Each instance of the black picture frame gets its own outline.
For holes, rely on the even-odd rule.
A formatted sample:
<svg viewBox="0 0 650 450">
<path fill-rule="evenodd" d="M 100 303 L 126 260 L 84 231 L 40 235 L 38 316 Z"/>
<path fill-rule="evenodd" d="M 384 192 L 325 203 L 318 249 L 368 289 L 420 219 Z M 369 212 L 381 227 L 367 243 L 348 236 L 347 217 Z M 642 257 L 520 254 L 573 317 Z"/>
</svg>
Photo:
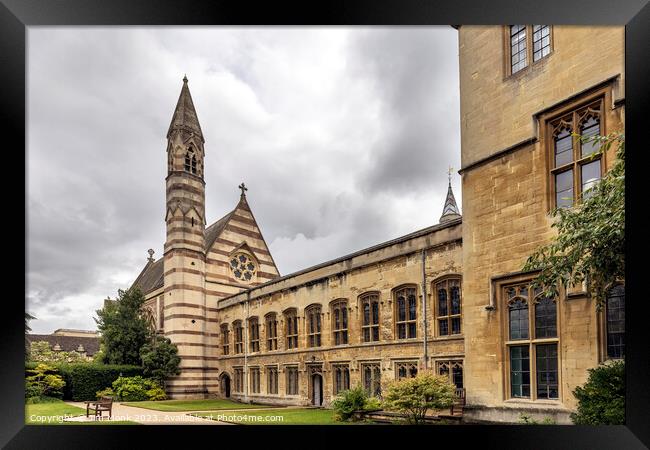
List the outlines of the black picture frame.
<svg viewBox="0 0 650 450">
<path fill-rule="evenodd" d="M 154 427 L 28 426 L 24 425 L 24 303 L 17 300 L 21 294 L 4 296 L 5 318 L 2 329 L 2 362 L 0 366 L 2 420 L 0 445 L 10 448 L 129 448 L 135 446 L 229 445 L 338 446 L 344 443 L 369 447 L 396 437 L 410 446 L 459 446 L 476 439 L 480 448 L 633 449 L 650 447 L 649 330 L 646 305 L 640 291 L 641 270 L 648 245 L 643 232 L 647 189 L 641 184 L 644 135 L 641 125 L 648 99 L 650 25 L 650 7 L 645 0 L 610 1 L 598 0 L 526 2 L 506 0 L 484 2 L 461 0 L 444 3 L 420 0 L 300 2 L 193 1 L 65 0 L 0 0 L 0 98 L 5 160 L 10 164 L 5 169 L 5 213 L 6 236 L 21 228 L 20 219 L 12 208 L 21 193 L 26 201 L 26 191 L 14 193 L 27 185 L 10 179 L 20 178 L 19 165 L 11 162 L 25 145 L 26 53 L 26 27 L 42 25 L 255 25 L 266 24 L 289 25 L 430 25 L 523 23 L 626 25 L 626 139 L 629 143 L 626 185 L 626 213 L 627 259 L 626 290 L 628 294 L 626 321 L 626 425 L 601 427 L 571 426 L 523 426 L 347 427 L 293 427 L 291 436 L 286 427 L 255 428 L 255 433 L 242 433 L 242 427 L 158 426 Z M 23 251 L 5 250 L 5 262 L 16 268 L 17 255 L 24 254 L 25 268 L 28 264 L 25 242 Z M 4 287 L 19 290 L 12 278 L 5 276 Z M 24 220 L 25 237 L 29 214 L 26 206 Z M 17 239 L 5 239 L 5 249 Z"/>
</svg>

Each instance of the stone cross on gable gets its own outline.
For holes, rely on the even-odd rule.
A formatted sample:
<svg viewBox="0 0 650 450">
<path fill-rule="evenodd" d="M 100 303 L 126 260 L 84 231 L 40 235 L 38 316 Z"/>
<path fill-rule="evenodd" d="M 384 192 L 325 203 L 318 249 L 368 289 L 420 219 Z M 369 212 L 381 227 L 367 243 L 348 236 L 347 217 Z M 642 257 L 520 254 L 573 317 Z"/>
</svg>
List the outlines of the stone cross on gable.
<svg viewBox="0 0 650 450">
<path fill-rule="evenodd" d="M 245 196 L 245 191 L 249 190 L 248 189 L 243 182 L 237 187 L 241 190 L 241 196 Z"/>
</svg>

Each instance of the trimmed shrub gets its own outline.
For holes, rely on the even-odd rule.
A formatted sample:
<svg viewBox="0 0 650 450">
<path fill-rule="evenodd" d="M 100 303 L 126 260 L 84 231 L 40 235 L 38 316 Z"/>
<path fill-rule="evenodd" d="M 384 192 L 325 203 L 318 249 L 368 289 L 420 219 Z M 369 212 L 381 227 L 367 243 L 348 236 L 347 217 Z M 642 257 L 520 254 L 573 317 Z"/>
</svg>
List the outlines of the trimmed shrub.
<svg viewBox="0 0 650 450">
<path fill-rule="evenodd" d="M 623 361 L 615 361 L 589 370 L 588 380 L 583 386 L 579 386 L 572 392 L 578 401 L 577 411 L 571 414 L 571 419 L 575 424 L 584 425 L 619 425 L 625 423 L 625 367 Z"/>
<path fill-rule="evenodd" d="M 110 387 L 109 387 L 95 393 L 98 400 L 102 398 L 103 397 L 115 397 L 115 394 L 112 388 Z"/>
<path fill-rule="evenodd" d="M 112 383 L 121 376 L 135 376 L 142 375 L 143 367 L 124 365 L 108 365 L 92 363 L 84 363 L 80 364 L 50 364 L 56 368 L 66 384 L 63 389 L 63 400 L 82 401 L 95 400 L 97 392 L 107 388 L 111 387 Z M 28 370 L 34 368 L 37 364 L 29 363 L 25 365 Z"/>
<path fill-rule="evenodd" d="M 374 397 L 369 397 L 366 391 L 362 386 L 359 385 L 354 388 L 339 393 L 332 403 L 332 407 L 335 413 L 335 419 L 339 421 L 347 421 L 354 418 L 354 413 L 360 411 L 368 411 L 381 409 L 381 404 L 380 400 Z"/>
<path fill-rule="evenodd" d="M 120 377 L 113 382 L 112 386 L 117 400 L 124 401 L 164 400 L 166 397 L 165 392 L 156 380 L 137 376 L 132 377 Z"/>
<path fill-rule="evenodd" d="M 31 398 L 52 397 L 59 398 L 63 396 L 62 389 L 66 384 L 62 377 L 56 373 L 57 369 L 47 364 L 38 363 L 35 368 L 27 370 L 30 375 L 26 376 L 25 394 L 27 398 Z"/>
</svg>

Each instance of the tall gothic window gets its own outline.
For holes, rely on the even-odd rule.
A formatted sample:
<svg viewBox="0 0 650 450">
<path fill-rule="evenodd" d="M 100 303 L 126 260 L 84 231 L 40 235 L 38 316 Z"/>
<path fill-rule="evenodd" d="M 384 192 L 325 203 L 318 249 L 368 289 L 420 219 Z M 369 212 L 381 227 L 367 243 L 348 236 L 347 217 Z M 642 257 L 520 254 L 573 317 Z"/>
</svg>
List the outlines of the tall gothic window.
<svg viewBox="0 0 650 450">
<path fill-rule="evenodd" d="M 459 278 L 452 278 L 436 283 L 435 287 L 436 297 L 436 311 L 438 330 L 438 336 L 444 336 L 456 334 L 461 334 L 461 287 Z"/>
<path fill-rule="evenodd" d="M 321 309 L 320 305 L 313 305 L 315 306 L 308 307 L 305 312 L 307 319 L 308 343 L 309 347 L 319 347 L 321 344 Z"/>
<path fill-rule="evenodd" d="M 350 389 L 350 372 L 348 364 L 335 364 L 332 366 L 333 378 L 334 396 L 341 392 Z"/>
<path fill-rule="evenodd" d="M 220 328 L 221 328 L 221 334 L 222 354 L 224 355 L 228 355 L 229 353 L 229 346 L 230 340 L 229 333 L 228 324 L 222 324 Z"/>
<path fill-rule="evenodd" d="M 250 389 L 251 393 L 260 393 L 260 369 L 257 367 L 250 369 Z"/>
<path fill-rule="evenodd" d="M 233 322 L 234 338 L 235 350 L 235 354 L 243 353 L 243 329 L 242 322 L 243 321 L 240 320 Z"/>
<path fill-rule="evenodd" d="M 408 362 L 395 362 L 395 374 L 397 381 L 405 378 L 413 378 L 417 376 L 418 370 L 418 365 L 417 361 L 412 361 Z"/>
<path fill-rule="evenodd" d="M 379 363 L 370 363 L 368 364 L 362 364 L 361 367 L 362 375 L 362 379 L 363 385 L 368 395 L 377 397 L 381 397 L 381 369 Z"/>
<path fill-rule="evenodd" d="M 348 344 L 348 316 L 347 301 L 343 300 L 333 302 L 331 306 L 333 321 L 332 321 L 334 341 L 334 345 Z"/>
<path fill-rule="evenodd" d="M 625 286 L 618 284 L 607 293 L 605 312 L 606 316 L 606 322 L 607 356 L 614 359 L 624 358 L 625 352 Z"/>
<path fill-rule="evenodd" d="M 291 309 L 284 313 L 285 317 L 286 327 L 286 345 L 288 349 L 298 348 L 298 323 L 297 312 L 295 309 Z"/>
<path fill-rule="evenodd" d="M 548 399 L 559 399 L 559 379 L 558 356 L 559 340 L 557 330 L 557 299 L 544 296 L 541 287 L 533 288 L 527 282 L 502 288 L 507 308 L 508 340 L 506 344 L 508 357 L 510 388 L 509 396 L 513 398 Z M 535 364 L 530 363 L 534 359 Z"/>
<path fill-rule="evenodd" d="M 267 394 L 278 394 L 278 370 L 277 366 L 267 366 Z"/>
<path fill-rule="evenodd" d="M 413 287 L 405 287 L 395 291 L 396 323 L 397 339 L 407 339 L 416 337 L 417 302 L 416 295 L 416 289 Z"/>
<path fill-rule="evenodd" d="M 191 147 L 190 147 L 185 156 L 185 163 L 184 165 L 185 171 L 195 174 L 197 173 L 197 160 L 196 155 L 193 148 Z"/>
<path fill-rule="evenodd" d="M 259 322 L 257 318 L 258 317 L 254 317 L 249 319 L 249 347 L 251 353 L 260 351 L 259 338 Z"/>
<path fill-rule="evenodd" d="M 244 386 L 244 377 L 243 368 L 234 368 L 234 383 L 233 390 L 236 392 L 241 393 L 245 390 L 243 388 Z"/>
<path fill-rule="evenodd" d="M 362 338 L 363 342 L 374 342 L 379 341 L 379 295 L 372 293 L 374 294 L 367 294 L 361 297 L 360 301 L 362 310 Z"/>
<path fill-rule="evenodd" d="M 599 99 L 591 104 L 577 109 L 549 122 L 548 129 L 551 146 L 551 170 L 554 204 L 557 208 L 571 207 L 582 198 L 588 197 L 594 191 L 589 191 L 601 179 L 603 170 L 601 161 L 603 156 L 598 153 L 599 145 L 593 142 L 582 143 L 574 134 L 590 137 L 600 135 L 602 131 L 602 120 L 603 100 Z"/>
<path fill-rule="evenodd" d="M 298 366 L 290 366 L 285 368 L 286 374 L 286 395 L 298 395 L 299 377 Z"/>
<path fill-rule="evenodd" d="M 265 316 L 266 322 L 266 329 L 267 349 L 268 351 L 277 350 L 278 346 L 277 327 L 277 318 L 275 313 L 270 313 Z"/>
</svg>

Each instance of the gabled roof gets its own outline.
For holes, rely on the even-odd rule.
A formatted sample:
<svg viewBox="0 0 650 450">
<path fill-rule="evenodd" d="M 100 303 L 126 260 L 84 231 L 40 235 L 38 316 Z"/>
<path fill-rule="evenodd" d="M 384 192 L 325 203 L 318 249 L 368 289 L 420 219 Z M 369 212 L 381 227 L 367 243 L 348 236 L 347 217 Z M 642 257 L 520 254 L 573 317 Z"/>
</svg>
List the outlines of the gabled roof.
<svg viewBox="0 0 650 450">
<path fill-rule="evenodd" d="M 163 269 L 163 258 L 161 258 L 156 261 L 148 261 L 138 277 L 133 283 L 132 287 L 138 287 L 144 294 L 161 287 L 164 285 Z"/>
<path fill-rule="evenodd" d="M 26 338 L 30 343 L 32 342 L 45 341 L 49 343 L 52 348 L 58 343 L 61 349 L 61 350 L 66 352 L 77 351 L 80 344 L 88 356 L 92 356 L 99 350 L 100 344 L 100 337 L 83 337 L 73 336 L 51 335 L 29 334 L 25 334 Z"/>
<path fill-rule="evenodd" d="M 230 219 L 236 210 L 233 210 L 211 225 L 205 229 L 205 252 L 207 253 L 212 246 L 215 241 L 224 229 Z"/>
<path fill-rule="evenodd" d="M 192 132 L 196 135 L 200 136 L 201 140 L 204 141 L 202 132 L 187 83 L 187 77 L 184 77 L 181 92 L 170 125 L 167 135 L 168 139 L 174 130 L 180 130 L 188 132 Z"/>
</svg>

